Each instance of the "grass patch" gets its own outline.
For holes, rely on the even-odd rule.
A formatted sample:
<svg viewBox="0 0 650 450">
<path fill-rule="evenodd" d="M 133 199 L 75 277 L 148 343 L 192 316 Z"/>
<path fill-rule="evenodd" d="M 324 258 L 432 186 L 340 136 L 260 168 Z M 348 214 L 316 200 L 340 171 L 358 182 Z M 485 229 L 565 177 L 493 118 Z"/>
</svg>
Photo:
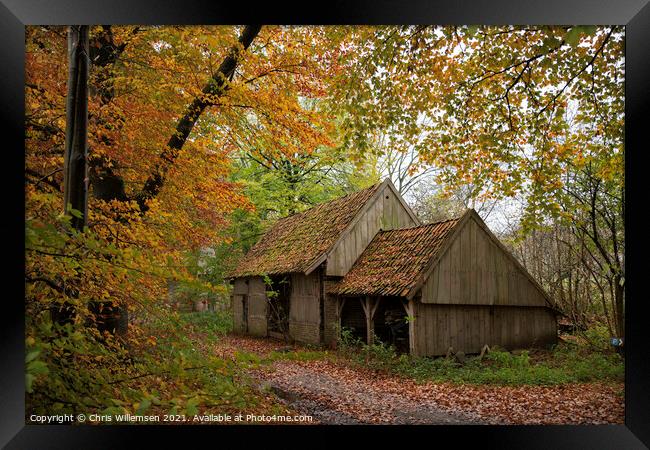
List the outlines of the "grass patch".
<svg viewBox="0 0 650 450">
<path fill-rule="evenodd" d="M 205 332 L 209 335 L 213 335 L 217 337 L 224 335 L 233 330 L 232 314 L 228 311 L 215 311 L 213 312 L 185 312 L 179 314 L 179 325 L 185 328 L 189 328 L 196 331 Z"/>
<path fill-rule="evenodd" d="M 441 357 L 437 358 L 419 357 L 396 353 L 395 348 L 379 343 L 370 346 L 352 341 L 345 341 L 345 333 L 340 344 L 340 355 L 349 363 L 386 373 L 410 377 L 418 381 L 449 382 L 463 384 L 534 385 L 554 385 L 581 382 L 608 381 L 624 381 L 624 359 L 610 349 L 595 350 L 593 346 L 561 343 L 550 350 L 531 349 L 515 353 L 496 348 L 482 356 L 467 356 L 463 365 L 453 357 Z"/>
</svg>

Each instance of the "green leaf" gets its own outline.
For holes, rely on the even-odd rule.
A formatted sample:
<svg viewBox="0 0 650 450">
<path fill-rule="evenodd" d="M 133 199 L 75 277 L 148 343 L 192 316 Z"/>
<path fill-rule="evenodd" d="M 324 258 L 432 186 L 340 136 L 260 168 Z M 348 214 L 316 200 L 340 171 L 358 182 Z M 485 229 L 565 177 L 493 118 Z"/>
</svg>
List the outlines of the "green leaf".
<svg viewBox="0 0 650 450">
<path fill-rule="evenodd" d="M 42 361 L 30 361 L 32 362 L 28 363 L 27 368 L 28 373 L 36 375 L 39 374 L 45 374 L 49 373 L 49 370 L 46 364 Z"/>
<path fill-rule="evenodd" d="M 561 42 L 562 41 L 555 37 L 547 37 L 543 40 L 542 44 L 543 48 L 549 50 L 558 46 Z"/>
<path fill-rule="evenodd" d="M 594 35 L 596 32 L 598 27 L 591 25 L 587 26 L 580 26 L 575 28 L 579 28 L 582 32 L 583 33 L 587 35 Z"/>
<path fill-rule="evenodd" d="M 473 37 L 477 32 L 479 28 L 477 25 L 471 25 L 467 27 L 467 34 L 469 37 Z"/>
<path fill-rule="evenodd" d="M 40 353 L 42 351 L 39 349 L 35 349 L 37 350 L 33 350 L 26 354 L 25 363 L 28 363 L 35 359 Z"/>
<path fill-rule="evenodd" d="M 571 46 L 575 46 L 579 43 L 580 37 L 583 33 L 583 32 L 580 27 L 573 27 L 569 29 L 569 30 L 565 35 L 564 39 L 566 43 L 570 44 Z"/>
<path fill-rule="evenodd" d="M 78 210 L 71 208 L 70 208 L 68 212 L 73 216 L 80 219 L 83 217 L 83 213 Z"/>
<path fill-rule="evenodd" d="M 142 415 L 151 405 L 151 401 L 148 399 L 143 399 L 140 403 L 138 408 L 136 412 L 134 413 L 137 415 Z"/>
<path fill-rule="evenodd" d="M 27 373 L 26 375 L 25 373 L 25 381 L 26 391 L 29 393 L 33 393 L 32 384 L 35 378 L 35 376 L 31 374 Z"/>
<path fill-rule="evenodd" d="M 186 406 L 186 411 L 187 415 L 194 415 L 198 413 L 198 409 L 197 405 L 199 404 L 199 400 L 197 397 L 193 397 L 188 400 Z"/>
</svg>

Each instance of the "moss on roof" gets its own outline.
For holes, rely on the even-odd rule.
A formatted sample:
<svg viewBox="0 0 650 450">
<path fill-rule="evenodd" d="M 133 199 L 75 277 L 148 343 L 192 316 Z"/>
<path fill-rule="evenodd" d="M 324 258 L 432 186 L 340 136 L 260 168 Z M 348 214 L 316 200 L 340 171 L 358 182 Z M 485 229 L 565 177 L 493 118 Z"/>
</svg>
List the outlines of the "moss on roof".
<svg viewBox="0 0 650 450">
<path fill-rule="evenodd" d="M 329 250 L 358 213 L 382 184 L 377 184 L 371 187 L 313 207 L 303 212 L 292 215 L 277 221 L 249 251 L 229 275 L 231 277 L 253 276 L 267 274 L 303 273 L 320 257 Z"/>
<path fill-rule="evenodd" d="M 334 284 L 328 291 L 336 294 L 361 295 L 406 296 L 417 283 L 441 248 L 443 243 L 460 220 L 457 218 L 441 222 L 409 228 L 384 231 L 378 233 L 342 280 Z"/>
</svg>

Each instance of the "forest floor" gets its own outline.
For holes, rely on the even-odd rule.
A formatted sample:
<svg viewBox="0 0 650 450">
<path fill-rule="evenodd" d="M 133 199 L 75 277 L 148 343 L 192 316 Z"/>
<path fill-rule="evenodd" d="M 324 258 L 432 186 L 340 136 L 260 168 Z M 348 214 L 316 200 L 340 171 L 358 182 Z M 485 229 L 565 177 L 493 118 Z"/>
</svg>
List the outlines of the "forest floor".
<svg viewBox="0 0 650 450">
<path fill-rule="evenodd" d="M 248 381 L 265 395 L 275 394 L 279 402 L 299 414 L 311 415 L 313 423 L 328 424 L 622 424 L 624 420 L 623 382 L 603 381 L 584 383 L 570 383 L 547 386 L 524 385 L 508 386 L 489 384 L 461 384 L 453 382 L 424 381 L 361 367 L 337 352 L 311 349 L 296 345 L 288 345 L 276 340 L 243 336 L 227 335 L 212 342 L 213 351 L 222 357 L 245 361 Z"/>
</svg>

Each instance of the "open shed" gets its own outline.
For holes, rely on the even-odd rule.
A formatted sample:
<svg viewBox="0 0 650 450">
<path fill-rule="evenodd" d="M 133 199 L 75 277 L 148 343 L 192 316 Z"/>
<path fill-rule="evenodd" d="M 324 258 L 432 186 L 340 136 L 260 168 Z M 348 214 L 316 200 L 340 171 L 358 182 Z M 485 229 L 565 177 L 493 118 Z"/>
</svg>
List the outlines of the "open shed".
<svg viewBox="0 0 650 450">
<path fill-rule="evenodd" d="M 366 335 L 367 342 L 372 342 L 375 335 L 397 345 L 403 336 L 398 329 L 387 334 L 386 329 L 391 327 L 396 317 L 399 323 L 399 309 L 403 309 L 402 320 L 408 327 L 408 350 L 413 354 L 430 356 L 446 354 L 451 349 L 468 353 L 479 353 L 484 345 L 498 345 L 505 348 L 522 348 L 555 343 L 557 334 L 555 312 L 546 293 L 493 234 L 474 210 L 468 210 L 462 217 L 433 224 L 379 232 L 347 274 L 328 291 L 336 297 L 339 324 L 345 327 L 359 322 L 358 308 L 350 307 L 350 303 L 359 303 L 364 314 L 365 324 L 357 327 L 358 335 Z"/>
</svg>

